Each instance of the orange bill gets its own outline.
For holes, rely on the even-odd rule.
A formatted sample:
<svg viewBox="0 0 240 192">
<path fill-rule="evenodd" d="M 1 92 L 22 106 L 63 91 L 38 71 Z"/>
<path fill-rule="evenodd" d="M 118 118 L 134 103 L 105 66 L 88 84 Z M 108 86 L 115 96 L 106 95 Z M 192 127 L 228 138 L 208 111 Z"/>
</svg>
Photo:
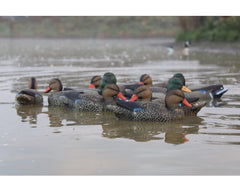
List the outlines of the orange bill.
<svg viewBox="0 0 240 192">
<path fill-rule="evenodd" d="M 47 93 L 51 91 L 51 88 L 49 87 L 43 92 L 46 93 Z"/>
<path fill-rule="evenodd" d="M 182 103 L 188 107 L 192 107 L 191 103 L 190 105 L 189 102 L 185 99 L 187 98 L 185 98 Z"/>
<path fill-rule="evenodd" d="M 193 92 L 185 86 L 184 87 L 183 85 L 181 90 L 185 92 Z"/>
<path fill-rule="evenodd" d="M 144 85 L 144 84 L 141 80 L 138 84 Z"/>
<path fill-rule="evenodd" d="M 120 91 L 117 95 L 117 97 L 123 100 L 127 100 L 126 97 L 123 96 L 121 92 Z"/>
<path fill-rule="evenodd" d="M 131 102 L 137 100 L 138 98 L 136 94 L 135 95 L 134 93 L 129 101 Z"/>
<path fill-rule="evenodd" d="M 88 88 L 91 89 L 95 88 L 94 84 L 90 84 Z"/>
<path fill-rule="evenodd" d="M 183 141 L 184 143 L 189 141 L 189 139 L 185 138 L 187 137 L 185 136 L 189 134 L 184 134 Z"/>
</svg>

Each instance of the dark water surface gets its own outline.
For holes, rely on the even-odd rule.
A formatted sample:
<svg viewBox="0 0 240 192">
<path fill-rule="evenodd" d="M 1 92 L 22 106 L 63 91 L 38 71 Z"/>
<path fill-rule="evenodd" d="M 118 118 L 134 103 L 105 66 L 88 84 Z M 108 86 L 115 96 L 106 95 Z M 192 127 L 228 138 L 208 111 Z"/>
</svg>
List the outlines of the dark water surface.
<svg viewBox="0 0 240 192">
<path fill-rule="evenodd" d="M 108 39 L 104 40 L 84 39 L 0 39 L 0 87 L 1 91 L 0 100 L 1 121 L 0 126 L 0 175 L 7 175 L 240 175 L 240 146 L 240 99 L 239 95 L 240 91 L 240 44 L 219 44 L 193 43 L 191 49 L 189 57 L 185 58 L 181 56 L 181 44 L 177 44 L 171 39 Z M 109 71 L 115 73 L 120 84 L 137 82 L 141 74 L 147 73 L 152 76 L 154 83 L 164 82 L 177 72 L 183 72 L 189 85 L 197 85 L 222 84 L 229 90 L 223 96 L 221 101 L 211 102 L 199 112 L 197 117 L 186 119 L 182 121 L 169 123 L 120 121 L 110 112 L 102 113 L 87 113 L 71 111 L 54 107 L 48 107 L 47 97 L 45 93 L 43 107 L 15 107 L 15 96 L 18 91 L 27 87 L 29 77 L 36 76 L 38 83 L 38 89 L 41 93 L 47 88 L 50 78 L 57 77 L 61 79 L 65 87 L 88 87 L 92 75 L 101 75 Z M 166 48 L 167 44 L 174 44 L 175 51 L 173 55 L 169 55 Z"/>
</svg>

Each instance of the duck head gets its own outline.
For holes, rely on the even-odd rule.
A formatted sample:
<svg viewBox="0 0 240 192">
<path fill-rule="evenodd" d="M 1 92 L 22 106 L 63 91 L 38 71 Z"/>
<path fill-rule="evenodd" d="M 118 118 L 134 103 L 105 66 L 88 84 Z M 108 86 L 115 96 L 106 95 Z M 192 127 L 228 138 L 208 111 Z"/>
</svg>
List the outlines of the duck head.
<svg viewBox="0 0 240 192">
<path fill-rule="evenodd" d="M 110 100 L 112 100 L 114 96 L 115 97 L 120 98 L 120 99 L 125 100 L 126 100 L 126 96 L 125 98 L 120 91 L 119 87 L 115 84 L 107 84 L 102 91 L 102 95 L 105 101 Z"/>
<path fill-rule="evenodd" d="M 139 84 L 150 86 L 152 86 L 152 77 L 151 79 L 150 75 L 146 74 L 142 74 L 144 75 L 141 75 Z"/>
<path fill-rule="evenodd" d="M 116 76 L 112 73 L 110 72 L 108 72 L 104 74 L 100 82 L 100 90 L 102 91 L 107 84 L 116 84 L 117 82 Z"/>
<path fill-rule="evenodd" d="M 193 92 L 185 86 L 185 78 L 182 73 L 177 73 L 173 75 L 173 76 L 169 81 L 172 79 L 177 79 L 181 82 L 183 86 L 182 86 L 181 90 L 185 92 Z"/>
<path fill-rule="evenodd" d="M 152 97 L 152 92 L 149 87 L 145 85 L 140 85 L 142 86 L 138 86 L 134 92 L 134 93 L 129 101 L 134 101 L 138 99 L 142 101 L 151 101 Z"/>
<path fill-rule="evenodd" d="M 37 89 L 37 82 L 35 77 L 31 77 L 29 80 L 28 87 L 30 89 Z"/>
<path fill-rule="evenodd" d="M 188 102 L 185 97 L 184 94 L 181 89 L 182 89 L 183 85 L 180 81 L 179 79 L 173 79 L 175 78 L 171 79 L 170 79 L 167 86 L 167 93 L 165 97 L 165 104 L 167 108 L 171 109 L 171 108 L 179 106 L 179 104 L 183 104 L 187 106 L 188 107 L 192 107 L 192 105 L 188 103 Z"/>
<path fill-rule="evenodd" d="M 49 85 L 48 88 L 43 92 L 46 93 L 47 93 L 51 91 L 52 90 L 55 92 L 62 91 L 63 89 L 63 87 L 61 81 L 57 78 L 52 79 L 49 83 Z"/>
<path fill-rule="evenodd" d="M 177 73 L 173 75 L 174 78 L 178 78 L 185 87 L 185 78 L 183 74 L 181 73 Z"/>
<path fill-rule="evenodd" d="M 93 76 L 91 80 L 90 84 L 88 88 L 90 89 L 94 88 L 99 89 L 100 88 L 100 84 L 102 77 L 100 76 Z"/>
</svg>

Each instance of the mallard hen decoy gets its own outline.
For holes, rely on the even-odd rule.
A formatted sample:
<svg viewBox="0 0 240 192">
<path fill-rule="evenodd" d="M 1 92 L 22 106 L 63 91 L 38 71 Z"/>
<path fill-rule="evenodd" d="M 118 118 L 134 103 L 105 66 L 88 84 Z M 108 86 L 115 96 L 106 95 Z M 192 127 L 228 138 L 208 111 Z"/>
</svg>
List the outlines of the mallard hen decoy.
<svg viewBox="0 0 240 192">
<path fill-rule="evenodd" d="M 90 89 L 94 88 L 99 89 L 100 88 L 100 84 L 102 77 L 100 76 L 93 76 L 90 82 L 90 84 L 88 88 Z"/>
<path fill-rule="evenodd" d="M 184 87 L 183 88 L 184 93 L 187 98 L 192 97 L 198 97 L 198 98 L 203 100 L 220 99 L 223 94 L 229 90 L 227 89 L 225 89 L 222 84 L 210 85 L 205 87 L 201 87 L 193 89 L 186 88 L 186 82 L 185 78 L 182 73 L 175 73 L 172 78 L 179 78 L 182 83 Z M 163 83 L 157 84 L 152 85 L 151 80 L 148 79 L 151 79 L 150 75 L 146 74 L 143 74 L 140 78 L 140 83 L 145 85 L 149 86 L 153 93 L 160 92 L 164 93 L 165 92 L 166 92 L 167 83 Z"/>
<path fill-rule="evenodd" d="M 23 105 L 38 104 L 42 104 L 43 102 L 43 98 L 41 94 L 36 90 L 37 88 L 37 82 L 35 77 L 31 77 L 29 81 L 28 87 L 29 87 L 28 89 L 24 89 L 17 93 L 15 99 L 17 104 Z"/>
<path fill-rule="evenodd" d="M 115 84 L 114 83 L 110 84 L 106 84 L 104 85 L 102 90 L 98 91 L 94 89 L 81 89 L 62 91 L 62 84 L 60 80 L 58 79 L 52 79 L 49 84 L 49 86 L 46 90 L 45 92 L 49 92 L 49 90 L 53 90 L 52 94 L 48 96 L 48 101 L 49 105 L 55 106 L 68 107 L 74 109 L 76 109 L 82 111 L 103 111 L 106 103 L 114 103 L 114 101 L 118 98 L 123 99 L 121 100 L 126 100 L 126 99 L 120 92 L 119 87 Z M 105 83 L 107 83 L 106 80 Z"/>
</svg>

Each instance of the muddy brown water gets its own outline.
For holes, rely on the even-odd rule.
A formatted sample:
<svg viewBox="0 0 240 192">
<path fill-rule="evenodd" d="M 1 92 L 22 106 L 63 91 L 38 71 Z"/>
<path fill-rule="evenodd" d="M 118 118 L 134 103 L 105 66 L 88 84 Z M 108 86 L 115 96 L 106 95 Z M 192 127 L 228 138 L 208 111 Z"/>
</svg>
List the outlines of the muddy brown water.
<svg viewBox="0 0 240 192">
<path fill-rule="evenodd" d="M 240 174 L 239 164 L 240 160 L 240 120 L 239 116 L 240 100 L 239 94 L 240 70 L 240 44 L 206 43 L 193 42 L 190 51 L 190 55 L 185 58 L 181 55 L 182 43 L 175 43 L 173 39 L 15 39 L 0 39 L 0 87 L 1 91 L 0 100 L 1 121 L 0 126 L 0 175 L 7 175 L 236 175 Z M 154 83 L 163 82 L 177 72 L 182 72 L 186 78 L 187 85 L 196 85 L 223 84 L 228 90 L 219 101 L 211 101 L 198 113 L 197 117 L 189 118 L 179 122 L 164 123 L 156 122 L 135 122 L 118 120 L 111 112 L 102 113 L 78 112 L 48 106 L 47 94 L 44 94 L 44 105 L 32 107 L 16 107 L 14 99 L 17 92 L 27 87 L 28 78 L 33 76 L 37 78 L 39 91 L 43 92 L 46 88 L 50 79 L 56 77 L 61 79 L 65 87 L 88 87 L 92 75 L 101 75 L 109 71 L 115 73 L 119 84 L 138 82 L 140 74 L 147 73 L 151 75 Z M 175 52 L 169 56 L 166 45 L 174 45 Z"/>
</svg>

